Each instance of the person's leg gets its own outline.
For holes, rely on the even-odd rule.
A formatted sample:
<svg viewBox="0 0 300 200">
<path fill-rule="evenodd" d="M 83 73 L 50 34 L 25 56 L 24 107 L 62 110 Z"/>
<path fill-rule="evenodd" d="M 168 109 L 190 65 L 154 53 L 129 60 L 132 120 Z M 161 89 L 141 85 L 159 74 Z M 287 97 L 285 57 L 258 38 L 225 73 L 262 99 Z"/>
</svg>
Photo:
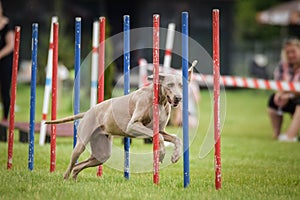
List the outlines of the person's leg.
<svg viewBox="0 0 300 200">
<path fill-rule="evenodd" d="M 278 108 L 275 104 L 274 102 L 274 98 L 275 94 L 272 94 L 269 99 L 268 104 L 268 109 L 267 109 L 273 131 L 273 138 L 277 139 L 280 134 L 283 121 L 283 115 L 278 114 Z"/>
<path fill-rule="evenodd" d="M 293 138 L 297 137 L 298 133 L 300 129 L 300 105 L 297 105 L 294 113 L 292 117 L 292 120 L 290 125 L 286 133 L 286 134 L 289 139 L 293 139 Z"/>
<path fill-rule="evenodd" d="M 276 139 L 280 134 L 283 121 L 283 117 L 282 115 L 278 115 L 278 114 L 277 110 L 276 110 L 272 108 L 268 108 L 268 112 L 272 127 L 273 131 L 273 138 L 275 138 Z"/>
<path fill-rule="evenodd" d="M 3 106 L 3 118 L 5 121 L 8 117 L 10 104 L 10 97 L 11 79 L 11 66 L 0 66 L 4 68 L 1 71 L 2 75 L 1 76 L 1 95 Z"/>
<path fill-rule="evenodd" d="M 10 88 L 11 72 L 6 70 L 9 68 L 1 62 L 0 63 L 0 91 L 1 101 L 3 109 L 2 116 L 0 116 L 0 120 L 7 120 L 9 111 L 10 101 Z M 7 128 L 3 126 L 1 126 L 0 129 L 0 141 L 2 141 L 6 142 L 7 140 Z M 8 87 L 7 85 L 8 83 Z"/>
</svg>

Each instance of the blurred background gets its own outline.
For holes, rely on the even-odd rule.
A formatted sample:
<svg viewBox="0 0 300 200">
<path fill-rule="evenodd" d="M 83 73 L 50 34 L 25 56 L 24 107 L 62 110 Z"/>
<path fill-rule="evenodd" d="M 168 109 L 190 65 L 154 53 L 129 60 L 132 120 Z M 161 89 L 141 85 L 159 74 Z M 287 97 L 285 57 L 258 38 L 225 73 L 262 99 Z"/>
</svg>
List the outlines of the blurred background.
<svg viewBox="0 0 300 200">
<path fill-rule="evenodd" d="M 107 16 L 107 33 L 106 37 L 122 32 L 122 16 L 128 13 L 131 17 L 131 28 L 152 26 L 152 16 L 155 12 L 161 15 L 161 27 L 167 28 L 168 23 L 173 22 L 176 24 L 176 30 L 180 31 L 181 11 L 189 11 L 190 19 L 190 36 L 202 45 L 209 53 L 212 52 L 211 37 L 212 32 L 211 21 L 211 12 L 214 7 L 220 9 L 221 53 L 221 74 L 226 75 L 257 76 L 264 78 L 272 78 L 274 69 L 279 61 L 280 57 L 280 50 L 282 41 L 287 37 L 299 35 L 300 30 L 296 22 L 293 23 L 277 24 L 273 21 L 269 23 L 264 15 L 264 20 L 259 20 L 261 12 L 283 3 L 293 2 L 292 1 L 282 0 L 270 0 L 266 1 L 256 0 L 168 0 L 161 1 L 159 0 L 145 1 L 133 0 L 129 1 L 103 0 L 27 0 L 29 1 L 17 0 L 11 1 L 3 0 L 3 6 L 5 15 L 9 17 L 14 25 L 20 25 L 22 29 L 21 34 L 21 46 L 20 61 L 30 60 L 31 32 L 31 24 L 35 22 L 39 23 L 39 56 L 38 58 L 39 66 L 46 66 L 48 47 L 50 25 L 51 17 L 55 15 L 59 17 L 60 29 L 60 37 L 59 44 L 60 46 L 59 59 L 67 69 L 72 69 L 74 64 L 74 21 L 76 16 L 82 17 L 82 40 L 81 57 L 84 58 L 91 50 L 92 26 L 93 21 L 100 16 Z M 146 54 L 142 55 L 132 56 L 131 66 L 138 66 L 137 62 L 140 56 L 147 57 L 150 61 L 152 55 Z M 115 73 L 122 71 L 122 58 L 114 63 Z M 44 71 L 40 69 L 43 73 L 39 72 L 38 82 L 43 84 L 45 76 Z M 172 59 L 172 65 L 176 66 L 180 66 L 180 60 Z M 163 58 L 161 55 L 161 64 Z M 113 51 L 113 43 L 111 49 Z"/>
</svg>

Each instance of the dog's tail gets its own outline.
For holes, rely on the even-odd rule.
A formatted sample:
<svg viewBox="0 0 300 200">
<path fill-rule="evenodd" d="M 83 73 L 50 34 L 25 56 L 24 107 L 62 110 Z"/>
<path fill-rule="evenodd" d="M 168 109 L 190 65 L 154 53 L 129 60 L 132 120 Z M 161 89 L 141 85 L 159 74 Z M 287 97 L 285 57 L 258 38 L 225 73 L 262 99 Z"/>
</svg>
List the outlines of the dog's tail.
<svg viewBox="0 0 300 200">
<path fill-rule="evenodd" d="M 60 119 L 50 121 L 46 121 L 45 124 L 59 124 L 68 122 L 73 121 L 77 119 L 79 119 L 83 117 L 85 113 L 81 113 L 71 116 Z"/>
</svg>

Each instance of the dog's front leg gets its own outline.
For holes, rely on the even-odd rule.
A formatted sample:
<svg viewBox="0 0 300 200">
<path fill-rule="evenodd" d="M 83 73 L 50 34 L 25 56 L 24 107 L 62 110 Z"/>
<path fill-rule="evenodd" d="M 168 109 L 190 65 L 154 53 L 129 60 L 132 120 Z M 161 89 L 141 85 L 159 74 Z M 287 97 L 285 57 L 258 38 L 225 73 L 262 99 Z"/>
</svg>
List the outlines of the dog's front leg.
<svg viewBox="0 0 300 200">
<path fill-rule="evenodd" d="M 126 134 L 133 137 L 138 138 L 146 138 L 153 137 L 153 131 L 142 124 L 141 122 L 137 121 L 138 122 L 129 123 L 126 130 Z"/>
<path fill-rule="evenodd" d="M 173 143 L 175 147 L 174 146 L 174 151 L 172 156 L 171 158 L 171 162 L 174 163 L 178 161 L 181 156 L 182 152 L 182 142 L 180 138 L 173 134 L 169 134 L 164 131 L 160 131 L 160 134 L 163 136 L 164 140 L 169 142 Z"/>
<path fill-rule="evenodd" d="M 150 129 L 145 126 L 140 122 L 136 122 L 132 123 L 129 123 L 128 128 L 127 126 L 126 134 L 137 138 L 146 138 L 153 137 L 153 130 Z M 160 133 L 159 135 L 159 161 L 162 163 L 165 156 L 166 150 L 165 152 L 164 138 Z"/>
<path fill-rule="evenodd" d="M 166 153 L 164 141 L 164 137 L 160 134 L 159 135 L 159 161 L 162 163 L 164 159 Z"/>
</svg>

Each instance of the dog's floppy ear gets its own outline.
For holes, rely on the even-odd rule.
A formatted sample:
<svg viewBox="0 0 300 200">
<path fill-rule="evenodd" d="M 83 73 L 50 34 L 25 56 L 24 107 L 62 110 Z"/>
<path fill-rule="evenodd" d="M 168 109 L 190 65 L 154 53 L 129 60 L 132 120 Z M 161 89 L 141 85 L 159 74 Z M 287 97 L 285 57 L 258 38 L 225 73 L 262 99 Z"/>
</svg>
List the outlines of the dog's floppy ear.
<svg viewBox="0 0 300 200">
<path fill-rule="evenodd" d="M 188 81 L 189 83 L 192 77 L 193 71 L 193 67 L 190 67 L 188 70 Z"/>
<path fill-rule="evenodd" d="M 165 76 L 165 74 L 160 73 L 159 76 L 159 82 L 162 82 L 164 80 Z M 148 81 L 153 81 L 153 74 L 149 76 L 147 78 Z"/>
<path fill-rule="evenodd" d="M 189 83 L 192 77 L 193 71 L 193 69 L 196 65 L 198 61 L 196 60 L 195 59 L 192 63 L 191 67 L 188 69 L 188 81 Z"/>
</svg>

